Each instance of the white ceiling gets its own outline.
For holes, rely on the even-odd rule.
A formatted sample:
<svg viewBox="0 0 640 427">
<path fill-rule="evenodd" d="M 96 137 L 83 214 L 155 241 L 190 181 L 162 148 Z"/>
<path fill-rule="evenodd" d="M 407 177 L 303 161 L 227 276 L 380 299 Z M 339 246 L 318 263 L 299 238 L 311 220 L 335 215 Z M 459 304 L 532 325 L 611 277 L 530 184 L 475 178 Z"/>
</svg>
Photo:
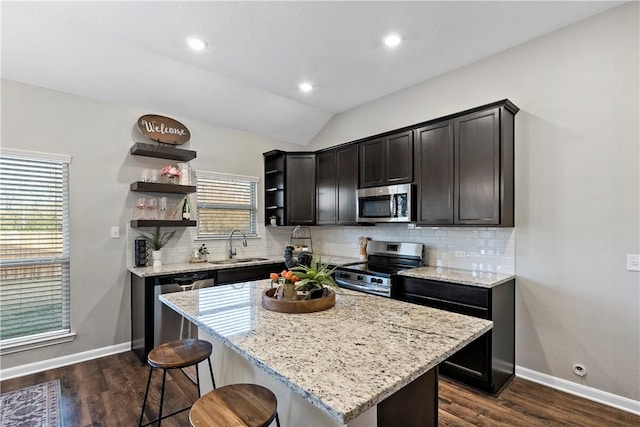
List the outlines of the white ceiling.
<svg viewBox="0 0 640 427">
<path fill-rule="evenodd" d="M 501 2 L 437 2 L 357 2 L 277 2 L 157 1 L 2 2 L 2 78 L 102 100 L 135 106 L 157 113 L 248 131 L 276 139 L 304 145 L 336 114 L 473 62 L 581 20 L 623 3 L 607 1 Z M 402 34 L 405 42 L 393 51 L 382 45 L 381 38 L 391 30 Z M 208 49 L 197 53 L 188 49 L 184 39 L 195 35 L 207 41 Z M 311 93 L 300 93 L 296 85 L 306 79 L 316 87 Z"/>
</svg>

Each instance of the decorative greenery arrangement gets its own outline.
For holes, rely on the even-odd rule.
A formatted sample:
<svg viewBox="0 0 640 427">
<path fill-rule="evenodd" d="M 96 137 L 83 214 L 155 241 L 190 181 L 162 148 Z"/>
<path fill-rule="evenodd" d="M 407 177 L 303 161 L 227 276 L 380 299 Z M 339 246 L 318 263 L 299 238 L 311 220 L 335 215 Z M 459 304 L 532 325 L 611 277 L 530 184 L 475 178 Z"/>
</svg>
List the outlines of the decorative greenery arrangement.
<svg viewBox="0 0 640 427">
<path fill-rule="evenodd" d="M 295 290 L 300 291 L 309 291 L 307 298 L 311 295 L 312 291 L 322 289 L 326 287 L 338 290 L 339 288 L 332 276 L 335 269 L 336 268 L 330 269 L 327 264 L 322 263 L 320 257 L 314 254 L 310 266 L 300 265 L 292 268 L 293 274 L 300 280 L 296 282 Z"/>
<path fill-rule="evenodd" d="M 157 251 L 161 250 L 171 239 L 175 235 L 175 231 L 160 233 L 160 227 L 156 227 L 155 233 L 148 234 L 140 233 L 140 237 L 144 238 L 150 245 L 152 250 Z"/>
</svg>

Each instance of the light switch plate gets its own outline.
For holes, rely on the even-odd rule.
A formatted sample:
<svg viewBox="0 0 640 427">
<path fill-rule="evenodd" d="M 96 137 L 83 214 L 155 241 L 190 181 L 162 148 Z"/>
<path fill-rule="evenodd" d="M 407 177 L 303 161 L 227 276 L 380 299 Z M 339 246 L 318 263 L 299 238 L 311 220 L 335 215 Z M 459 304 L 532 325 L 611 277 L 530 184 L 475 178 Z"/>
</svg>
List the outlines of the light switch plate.
<svg viewBox="0 0 640 427">
<path fill-rule="evenodd" d="M 640 254 L 627 254 L 627 270 L 632 271 L 640 271 Z"/>
<path fill-rule="evenodd" d="M 112 226 L 111 229 L 111 238 L 114 239 L 119 239 L 120 237 L 120 228 L 117 226 Z"/>
</svg>

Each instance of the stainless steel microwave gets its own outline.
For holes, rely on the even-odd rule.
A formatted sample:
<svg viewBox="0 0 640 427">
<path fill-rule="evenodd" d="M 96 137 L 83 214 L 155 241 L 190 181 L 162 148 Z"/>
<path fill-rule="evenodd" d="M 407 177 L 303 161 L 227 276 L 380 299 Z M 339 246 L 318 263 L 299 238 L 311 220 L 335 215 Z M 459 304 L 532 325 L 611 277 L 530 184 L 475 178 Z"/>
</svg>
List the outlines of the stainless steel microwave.
<svg viewBox="0 0 640 427">
<path fill-rule="evenodd" d="M 379 187 L 367 188 L 357 190 L 357 221 L 373 223 L 378 222 L 410 222 L 414 220 L 414 211 L 413 201 L 415 191 L 411 184 L 404 184 Z"/>
</svg>

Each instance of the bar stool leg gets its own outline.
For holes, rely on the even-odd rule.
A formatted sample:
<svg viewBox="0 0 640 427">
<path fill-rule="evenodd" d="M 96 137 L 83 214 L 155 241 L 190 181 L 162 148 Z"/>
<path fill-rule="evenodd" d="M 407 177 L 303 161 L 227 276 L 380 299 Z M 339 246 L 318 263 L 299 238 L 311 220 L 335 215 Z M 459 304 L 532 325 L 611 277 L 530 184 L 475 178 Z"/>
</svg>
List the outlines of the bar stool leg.
<svg viewBox="0 0 640 427">
<path fill-rule="evenodd" d="M 280 424 L 278 413 L 276 411 L 276 415 L 275 418 L 277 427 L 281 427 Z"/>
<path fill-rule="evenodd" d="M 198 397 L 201 397 L 201 390 L 199 376 L 199 371 L 198 364 L 195 364 L 196 376 L 196 382 L 198 390 Z"/>
<path fill-rule="evenodd" d="M 183 336 L 184 324 L 186 320 L 184 316 L 183 315 L 181 319 L 180 334 L 179 338 L 181 341 L 184 337 Z M 182 292 L 193 289 L 194 285 L 195 284 L 190 284 L 188 285 L 177 285 L 182 288 Z M 188 338 L 191 338 L 191 324 L 189 323 L 187 327 L 188 327 Z"/>
<path fill-rule="evenodd" d="M 163 369 L 163 374 L 161 392 L 160 406 L 159 409 L 158 427 L 161 427 L 162 417 L 162 413 L 164 394 L 165 389 L 166 373 L 166 369 Z"/>
<path fill-rule="evenodd" d="M 207 358 L 212 382 L 213 390 L 217 389 L 216 388 L 213 371 L 211 362 L 210 358 L 211 357 Z"/>
<path fill-rule="evenodd" d="M 146 389 L 140 416 L 139 423 L 139 427 L 143 425 L 142 424 L 144 413 L 145 408 L 148 396 L 149 389 L 152 375 L 153 369 L 152 367 L 149 367 L 149 374 Z"/>
</svg>

